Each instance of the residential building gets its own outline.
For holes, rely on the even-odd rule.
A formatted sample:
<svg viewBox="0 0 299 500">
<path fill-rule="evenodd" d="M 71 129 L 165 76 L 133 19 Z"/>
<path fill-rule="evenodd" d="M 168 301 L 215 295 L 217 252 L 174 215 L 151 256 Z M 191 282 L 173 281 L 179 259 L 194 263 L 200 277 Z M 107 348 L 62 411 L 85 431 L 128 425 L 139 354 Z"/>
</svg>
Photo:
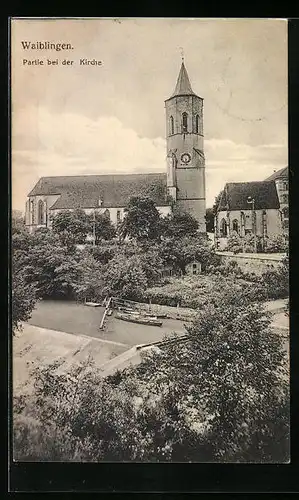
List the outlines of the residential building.
<svg viewBox="0 0 299 500">
<path fill-rule="evenodd" d="M 215 218 L 215 239 L 217 248 L 222 249 L 226 247 L 228 238 L 234 230 L 239 236 L 244 237 L 248 234 L 259 236 L 265 244 L 266 238 L 279 234 L 283 234 L 283 227 L 280 208 L 280 204 L 275 181 L 271 181 L 228 183 L 225 186 L 217 210 Z"/>
</svg>

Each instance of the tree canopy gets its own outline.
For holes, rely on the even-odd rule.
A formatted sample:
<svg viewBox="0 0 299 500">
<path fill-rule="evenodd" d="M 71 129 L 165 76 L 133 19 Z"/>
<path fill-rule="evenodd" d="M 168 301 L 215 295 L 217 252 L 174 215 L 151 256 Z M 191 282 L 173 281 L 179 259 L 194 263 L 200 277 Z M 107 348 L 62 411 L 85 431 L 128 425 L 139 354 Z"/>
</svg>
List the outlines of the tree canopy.
<svg viewBox="0 0 299 500">
<path fill-rule="evenodd" d="M 121 226 L 121 233 L 124 238 L 126 237 L 135 238 L 137 241 L 142 242 L 156 239 L 160 233 L 160 214 L 151 198 L 143 198 L 136 196 L 138 197 L 131 197 L 127 206 L 125 216 Z"/>
<path fill-rule="evenodd" d="M 144 354 L 141 363 L 116 374 L 103 381 L 101 374 L 93 365 L 74 368 L 72 374 L 60 375 L 46 367 L 36 372 L 36 392 L 31 407 L 39 424 L 39 435 L 42 442 L 55 435 L 64 436 L 64 446 L 57 440 L 52 440 L 52 446 L 42 449 L 34 437 L 30 438 L 30 430 L 17 420 L 15 427 L 18 431 L 16 446 L 21 452 L 19 459 L 30 456 L 44 457 L 51 451 L 49 458 L 74 460 L 78 452 L 82 460 L 137 461 L 258 462 L 287 463 L 289 456 L 289 398 L 285 354 L 280 336 L 269 328 L 269 318 L 261 306 L 252 303 L 248 297 L 232 289 L 223 293 L 222 300 L 217 304 L 207 304 L 187 329 L 187 335 L 184 340 L 174 337 L 173 342 Z"/>
</svg>

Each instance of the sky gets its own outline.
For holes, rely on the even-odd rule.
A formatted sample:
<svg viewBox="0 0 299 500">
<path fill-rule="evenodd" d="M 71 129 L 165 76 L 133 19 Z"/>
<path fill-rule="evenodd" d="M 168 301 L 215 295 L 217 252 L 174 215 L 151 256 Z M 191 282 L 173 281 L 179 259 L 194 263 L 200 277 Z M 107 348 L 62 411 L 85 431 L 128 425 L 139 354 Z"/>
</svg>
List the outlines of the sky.
<svg viewBox="0 0 299 500">
<path fill-rule="evenodd" d="M 12 166 L 12 208 L 24 211 L 26 196 L 41 176 L 65 175 L 158 172 L 166 171 L 165 109 L 164 102 L 174 90 L 181 63 L 182 48 L 193 91 L 204 99 L 204 145 L 206 161 L 206 189 L 207 207 L 212 206 L 215 197 L 227 182 L 263 180 L 272 173 L 288 164 L 287 57 L 287 24 L 286 20 L 246 19 L 158 19 L 13 19 L 11 29 Z M 24 50 L 21 41 L 61 43 L 71 43 L 72 50 Z M 101 65 L 79 65 L 80 58 L 102 61 Z M 29 65 L 26 61 L 43 60 L 45 65 Z M 54 60 L 58 59 L 59 65 L 47 65 L 47 58 Z M 61 65 L 64 59 L 74 60 L 72 65 Z"/>
</svg>

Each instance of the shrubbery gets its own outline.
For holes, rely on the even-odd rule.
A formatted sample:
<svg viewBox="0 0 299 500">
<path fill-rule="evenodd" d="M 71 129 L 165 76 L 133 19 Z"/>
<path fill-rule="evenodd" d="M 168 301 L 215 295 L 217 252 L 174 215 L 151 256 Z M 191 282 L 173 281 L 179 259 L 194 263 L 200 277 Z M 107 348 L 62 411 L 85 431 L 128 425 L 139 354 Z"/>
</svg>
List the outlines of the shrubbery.
<svg viewBox="0 0 299 500">
<path fill-rule="evenodd" d="M 90 361 L 66 374 L 56 373 L 54 367 L 38 368 L 35 377 L 35 394 L 22 405 L 16 405 L 14 432 L 15 460 L 154 461 L 242 462 L 264 462 L 283 463 L 289 460 L 289 396 L 285 354 L 280 337 L 268 327 L 270 319 L 260 305 L 252 303 L 249 297 L 232 285 L 223 291 L 217 304 L 207 303 L 188 328 L 187 339 L 169 344 L 162 349 L 149 352 L 140 364 L 104 380 L 96 367 Z M 31 425 L 29 418 L 35 419 Z"/>
<path fill-rule="evenodd" d="M 287 234 L 283 235 L 272 235 L 264 239 L 258 235 L 256 237 L 256 248 L 258 253 L 284 253 L 288 252 L 288 238 Z M 227 242 L 226 251 L 231 251 L 235 253 L 251 253 L 255 252 L 254 239 L 254 234 L 248 234 L 242 239 L 236 231 L 232 231 L 228 238 Z"/>
</svg>

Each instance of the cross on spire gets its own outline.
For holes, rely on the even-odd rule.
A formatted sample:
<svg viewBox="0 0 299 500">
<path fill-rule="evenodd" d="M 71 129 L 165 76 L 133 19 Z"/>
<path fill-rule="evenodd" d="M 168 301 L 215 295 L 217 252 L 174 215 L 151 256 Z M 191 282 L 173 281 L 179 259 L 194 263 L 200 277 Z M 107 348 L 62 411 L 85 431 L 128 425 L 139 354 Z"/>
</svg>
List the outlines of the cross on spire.
<svg viewBox="0 0 299 500">
<path fill-rule="evenodd" d="M 182 60 L 182 63 L 184 63 L 184 51 L 183 47 L 180 47 L 181 56 Z"/>
</svg>

